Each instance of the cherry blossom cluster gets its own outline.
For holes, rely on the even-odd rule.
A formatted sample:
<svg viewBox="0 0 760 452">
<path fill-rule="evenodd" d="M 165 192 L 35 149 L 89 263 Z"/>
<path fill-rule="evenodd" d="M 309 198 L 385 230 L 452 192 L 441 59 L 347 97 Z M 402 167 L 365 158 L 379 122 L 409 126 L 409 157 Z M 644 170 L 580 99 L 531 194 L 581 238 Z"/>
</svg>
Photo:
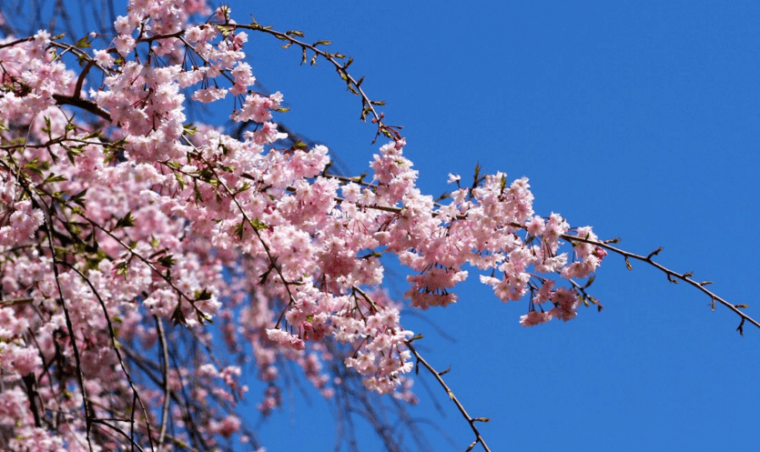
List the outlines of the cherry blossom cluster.
<svg viewBox="0 0 760 452">
<path fill-rule="evenodd" d="M 283 101 L 282 93 L 259 93 L 243 49 L 249 37 L 224 6 L 211 13 L 201 1 L 132 0 L 127 15 L 116 18 L 114 35 L 70 45 L 42 30 L 30 38 L 0 38 L 0 324 L 0 426 L 13 431 L 7 447 L 12 451 L 117 450 L 126 439 L 148 451 L 159 443 L 182 450 L 180 444 L 192 444 L 198 451 L 220 448 L 232 437 L 253 442 L 234 409 L 247 388 L 240 383 L 241 368 L 220 363 L 213 352 L 216 334 L 233 354 L 248 351 L 266 388 L 258 408 L 266 415 L 279 406 L 282 363 L 295 361 L 325 398 L 335 393 L 328 368 L 337 361 L 359 373 L 369 390 L 411 401 L 412 355 L 406 345 L 415 335 L 401 325 L 401 304 L 385 295 L 383 256 L 394 255 L 412 271 L 404 297 L 410 306 L 422 309 L 456 303 L 455 288 L 474 270 L 502 302 L 528 299 L 527 314 L 519 320 L 525 326 L 574 318 L 586 295 L 576 280 L 588 279 L 607 254 L 600 248 L 580 241 L 563 250 L 563 236 L 597 239 L 589 227 L 572 229 L 560 215 L 537 216 L 527 179 L 509 180 L 504 172 L 482 176 L 476 171 L 472 186 L 460 186 L 461 176 L 449 177 L 458 186 L 442 204 L 417 188 L 417 172 L 404 154 L 405 140 L 398 135 L 378 149 L 366 178 L 343 178 L 329 173 L 330 155 L 325 146 L 285 145 L 287 137 L 273 120 Z M 238 138 L 215 126 L 187 124 L 186 110 L 196 102 L 221 104 L 232 100 L 231 120 L 256 126 Z M 64 54 L 75 55 L 83 64 L 75 72 Z M 211 16 L 202 24 L 189 23 L 200 14 Z"/>
</svg>

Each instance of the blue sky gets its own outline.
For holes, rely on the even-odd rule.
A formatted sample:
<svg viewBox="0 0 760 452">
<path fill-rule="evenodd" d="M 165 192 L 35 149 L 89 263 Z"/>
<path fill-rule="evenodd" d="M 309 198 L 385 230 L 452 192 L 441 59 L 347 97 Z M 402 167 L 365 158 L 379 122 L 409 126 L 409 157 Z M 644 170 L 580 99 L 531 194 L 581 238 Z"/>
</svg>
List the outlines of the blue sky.
<svg viewBox="0 0 760 452">
<path fill-rule="evenodd" d="M 385 100 L 388 123 L 402 124 L 424 191 L 437 195 L 445 190 L 448 171 L 469 177 L 478 161 L 488 172 L 505 171 L 511 178 L 529 176 L 536 198 L 535 209 L 542 214 L 561 212 L 574 226 L 593 225 L 602 238 L 622 237 L 622 247 L 645 254 L 663 245 L 662 263 L 713 282 L 715 291 L 731 301 L 750 304 L 749 313 L 757 313 L 758 192 L 760 122 L 760 4 L 756 2 L 656 1 L 533 1 L 409 2 L 390 0 L 383 2 L 232 2 L 233 16 L 246 22 L 251 12 L 261 24 L 304 31 L 309 40 L 332 39 L 332 49 L 354 57 L 353 74 L 366 76 L 364 87 L 372 98 Z M 427 356 L 438 368 L 453 367 L 446 379 L 473 415 L 492 418 L 481 430 L 493 450 L 696 451 L 755 449 L 760 415 L 760 332 L 748 329 L 742 339 L 735 330 L 739 320 L 725 310 L 710 311 L 708 299 L 689 287 L 668 283 L 664 276 L 640 264 L 628 273 L 622 260 L 610 255 L 591 291 L 606 305 L 601 313 L 586 308 L 573 322 L 526 329 L 518 325 L 527 303 L 502 304 L 474 278 L 459 289 L 460 303 L 427 314 L 458 341 L 453 344 L 442 340 L 426 325 L 409 318 L 408 326 L 426 335 Z M 291 110 L 282 122 L 329 147 L 357 174 L 363 171 L 376 148 L 370 144 L 374 129 L 358 121 L 360 105 L 325 63 L 315 67 L 299 66 L 299 51 L 282 49 L 271 37 L 251 35 L 247 46 L 256 76 L 270 91 L 281 90 Z M 260 427 L 261 438 L 270 450 L 332 450 L 334 435 L 325 406 L 314 400 L 310 409 L 293 396 L 293 405 Z M 456 449 L 432 430 L 427 431 L 435 450 L 464 450 L 473 437 L 443 392 L 435 393 L 447 416 L 436 413 L 429 394 L 420 387 L 421 407 L 415 412 L 436 421 L 455 440 Z M 382 450 L 381 445 L 368 435 L 361 450 Z M 404 279 L 390 281 L 403 294 Z"/>
</svg>

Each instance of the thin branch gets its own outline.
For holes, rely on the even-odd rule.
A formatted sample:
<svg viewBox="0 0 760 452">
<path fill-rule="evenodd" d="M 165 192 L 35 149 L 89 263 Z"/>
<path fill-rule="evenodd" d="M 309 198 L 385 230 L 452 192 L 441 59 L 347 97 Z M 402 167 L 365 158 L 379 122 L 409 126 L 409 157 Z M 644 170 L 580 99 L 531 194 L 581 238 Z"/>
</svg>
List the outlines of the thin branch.
<svg viewBox="0 0 760 452">
<path fill-rule="evenodd" d="M 169 360 L 169 355 L 165 333 L 162 320 L 154 315 L 157 328 L 158 336 L 161 348 L 163 364 L 162 369 L 164 389 L 161 423 L 160 425 L 158 443 L 158 451 L 160 452 L 165 439 L 168 419 L 170 399 L 170 383 L 168 374 Z"/>
<path fill-rule="evenodd" d="M 88 277 L 72 265 L 66 263 L 65 265 L 78 274 L 90 288 L 94 295 L 98 300 L 104 313 L 108 328 L 112 348 L 115 352 L 119 361 L 120 366 L 126 377 L 134 397 L 139 403 L 144 413 L 148 413 L 147 409 L 139 395 L 130 374 L 127 369 L 120 352 L 120 346 L 117 342 L 114 329 L 104 301 L 101 297 Z M 150 426 L 146 421 L 147 428 L 149 435 L 151 450 L 154 450 Z"/>
<path fill-rule="evenodd" d="M 406 345 L 415 357 L 418 364 L 422 364 L 434 377 L 445 391 L 449 397 L 455 404 L 462 415 L 470 426 L 477 439 L 469 445 L 467 451 L 471 450 L 479 443 L 486 452 L 491 452 L 485 441 L 474 423 L 479 422 L 488 422 L 489 418 L 472 418 L 468 413 L 465 408 L 445 382 L 441 376 L 441 373 L 435 370 L 421 355 L 412 344 L 413 339 L 405 342 Z"/>
<path fill-rule="evenodd" d="M 10 307 L 17 306 L 25 304 L 31 303 L 35 300 L 32 298 L 19 298 L 21 299 L 4 300 L 0 300 L 0 307 Z"/>
<path fill-rule="evenodd" d="M 93 448 L 91 436 L 92 422 L 93 417 L 91 409 L 88 403 L 88 399 L 81 362 L 81 357 L 77 343 L 76 336 L 70 314 L 63 294 L 58 269 L 59 262 L 57 257 L 53 239 L 52 208 L 46 204 L 40 196 L 39 201 L 35 200 L 42 208 L 45 218 L 44 224 L 46 235 L 51 251 L 51 255 L 52 267 L 59 296 L 59 301 L 64 313 L 66 325 L 75 359 L 77 374 L 77 379 L 83 399 L 83 407 L 85 416 L 86 432 L 86 438 L 89 451 L 92 452 Z M 22 182 L 24 188 L 32 199 L 33 190 L 24 182 Z"/>
<path fill-rule="evenodd" d="M 260 25 L 254 21 L 251 25 L 239 24 L 225 24 L 221 26 L 249 30 L 269 34 L 280 40 L 287 42 L 286 46 L 295 45 L 301 48 L 303 57 L 302 62 L 307 62 L 307 51 L 314 52 L 310 63 L 315 66 L 317 55 L 334 66 L 341 79 L 346 82 L 348 90 L 361 97 L 362 103 L 362 111 L 361 120 L 365 119 L 367 114 L 371 114 L 373 123 L 377 124 L 378 128 L 374 142 L 380 134 L 397 141 L 401 136 L 398 131 L 399 126 L 390 126 L 384 123 L 384 114 L 377 111 L 376 106 L 384 105 L 384 101 L 372 101 L 361 87 L 364 77 L 357 80 L 348 72 L 348 68 L 354 59 L 350 58 L 345 62 L 339 61 L 345 59 L 344 55 L 337 53 L 331 53 L 318 48 L 319 45 L 328 45 L 330 41 L 317 41 L 312 45 L 295 38 L 303 33 L 293 31 L 281 32 L 274 30 L 270 27 Z"/>
<path fill-rule="evenodd" d="M 709 281 L 699 282 L 693 279 L 692 272 L 680 273 L 672 270 L 653 260 L 653 257 L 659 253 L 662 249 L 658 249 L 646 256 L 635 254 L 616 247 L 609 244 L 614 242 L 606 241 L 592 240 L 585 238 L 564 234 L 560 237 L 569 242 L 577 242 L 591 244 L 612 252 L 624 257 L 629 270 L 633 268 L 630 265 L 630 259 L 646 263 L 664 273 L 671 282 L 683 281 L 696 288 L 711 298 L 713 305 L 716 301 L 729 309 L 738 315 L 741 319 L 741 323 L 738 329 L 743 334 L 742 326 L 747 322 L 760 329 L 760 323 L 742 311 L 740 307 L 743 306 L 731 303 L 706 288 L 710 283 Z"/>
<path fill-rule="evenodd" d="M 28 42 L 34 40 L 34 37 L 29 37 L 25 38 L 19 39 L 18 40 L 2 44 L 0 44 L 0 49 L 7 47 L 11 47 L 21 43 Z"/>
</svg>

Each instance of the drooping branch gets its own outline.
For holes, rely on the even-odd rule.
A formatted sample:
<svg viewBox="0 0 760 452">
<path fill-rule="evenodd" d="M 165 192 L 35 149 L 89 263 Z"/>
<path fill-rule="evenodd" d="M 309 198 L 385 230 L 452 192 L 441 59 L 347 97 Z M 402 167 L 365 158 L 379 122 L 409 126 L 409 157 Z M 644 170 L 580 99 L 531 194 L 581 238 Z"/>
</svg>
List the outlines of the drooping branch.
<svg viewBox="0 0 760 452">
<path fill-rule="evenodd" d="M 372 115 L 372 121 L 378 128 L 373 144 L 381 134 L 392 140 L 397 140 L 401 138 L 399 131 L 400 126 L 391 126 L 384 123 L 384 113 L 377 111 L 376 106 L 383 106 L 386 102 L 372 100 L 361 87 L 365 77 L 355 79 L 348 71 L 349 66 L 353 63 L 353 58 L 346 59 L 344 54 L 328 52 L 318 47 L 330 45 L 331 41 L 321 40 L 310 44 L 296 38 L 305 36 L 302 32 L 294 30 L 283 32 L 277 31 L 268 26 L 263 26 L 254 21 L 250 24 L 223 24 L 232 28 L 249 30 L 268 34 L 278 39 L 286 42 L 285 48 L 295 45 L 302 49 L 302 64 L 309 62 L 312 65 L 316 65 L 317 57 L 322 58 L 334 66 L 341 79 L 345 82 L 348 90 L 362 99 L 362 110 L 360 118 L 364 121 L 368 115 Z M 306 54 L 312 52 L 311 58 Z"/>
<path fill-rule="evenodd" d="M 418 336 L 404 343 L 412 353 L 417 361 L 417 365 L 422 364 L 436 380 L 444 390 L 467 422 L 475 435 L 476 439 L 471 443 L 467 449 L 468 452 L 474 448 L 477 444 L 481 444 L 482 448 L 487 452 L 490 452 L 490 449 L 476 426 L 476 422 L 489 422 L 489 418 L 475 418 L 471 417 L 463 405 L 455 395 L 454 393 L 446 383 L 442 377 L 447 371 L 438 371 L 430 364 L 426 361 L 412 343 L 416 339 L 422 338 Z"/>
<path fill-rule="evenodd" d="M 618 243 L 619 239 L 605 241 L 593 240 L 566 234 L 561 236 L 561 238 L 571 243 L 586 243 L 594 245 L 622 256 L 625 260 L 628 269 L 632 270 L 630 260 L 636 260 L 647 264 L 665 274 L 668 280 L 672 283 L 676 283 L 680 280 L 696 288 L 710 298 L 714 310 L 716 302 L 724 306 L 738 315 L 741 320 L 737 329 L 743 336 L 743 329 L 745 321 L 760 329 L 760 323 L 741 310 L 748 306 L 744 304 L 733 304 L 705 287 L 713 283 L 710 281 L 699 282 L 693 278 L 693 272 L 680 273 L 676 271 L 672 270 L 657 262 L 652 258 L 661 252 L 663 248 L 659 248 L 645 256 L 630 252 L 614 246 L 610 243 Z"/>
<path fill-rule="evenodd" d="M 84 375 L 82 370 L 81 355 L 77 344 L 77 340 L 70 314 L 61 284 L 58 269 L 59 262 L 56 256 L 52 230 L 53 224 L 51 215 L 52 209 L 40 198 L 39 203 L 45 216 L 44 226 L 47 240 L 51 251 L 52 268 L 55 278 L 56 287 L 58 294 L 58 301 L 63 310 L 65 317 L 66 326 L 70 339 L 75 359 L 77 374 L 77 380 L 83 399 L 83 409 L 85 418 L 86 430 L 86 439 L 89 452 L 94 451 L 91 437 L 92 421 L 95 416 L 92 412 L 92 408 L 88 402 L 87 392 Z M 27 188 L 28 194 L 33 192 Z"/>
</svg>

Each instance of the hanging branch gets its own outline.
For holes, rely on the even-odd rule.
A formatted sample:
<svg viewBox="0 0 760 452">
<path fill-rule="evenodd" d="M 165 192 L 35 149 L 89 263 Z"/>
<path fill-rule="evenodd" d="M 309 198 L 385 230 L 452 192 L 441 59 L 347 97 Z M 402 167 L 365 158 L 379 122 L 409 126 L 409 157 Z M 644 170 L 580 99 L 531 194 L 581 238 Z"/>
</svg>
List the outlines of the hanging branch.
<svg viewBox="0 0 760 452">
<path fill-rule="evenodd" d="M 442 378 L 442 375 L 448 372 L 448 369 L 440 372 L 436 370 L 426 361 L 412 344 L 413 341 L 422 337 L 418 336 L 404 343 L 414 356 L 417 362 L 417 370 L 421 363 L 438 382 L 443 389 L 445 390 L 449 397 L 454 403 L 459 411 L 468 423 L 476 438 L 465 451 L 470 452 L 477 444 L 481 444 L 482 448 L 487 452 L 490 452 L 490 449 L 481 435 L 476 425 L 477 422 L 489 422 L 490 418 L 474 418 L 469 415 L 465 408 Z"/>
<path fill-rule="evenodd" d="M 296 30 L 291 30 L 284 32 L 274 30 L 269 26 L 262 26 L 253 19 L 251 25 L 239 24 L 223 24 L 226 26 L 237 29 L 244 29 L 269 34 L 282 41 L 286 41 L 285 48 L 295 45 L 301 48 L 302 58 L 301 62 L 316 65 L 319 56 L 334 66 L 341 79 L 345 82 L 348 90 L 361 98 L 362 103 L 361 120 L 365 122 L 368 115 L 372 116 L 371 122 L 378 126 L 373 144 L 381 134 L 392 140 L 402 139 L 399 130 L 403 127 L 386 125 L 384 121 L 384 113 L 377 111 L 376 106 L 383 106 L 386 102 L 372 100 L 361 87 L 365 77 L 356 79 L 348 72 L 348 68 L 354 62 L 353 58 L 337 53 L 328 52 L 318 47 L 331 44 L 330 40 L 320 40 L 310 44 L 296 38 L 304 37 L 304 33 Z M 308 52 L 312 52 L 312 56 L 308 57 Z"/>
<path fill-rule="evenodd" d="M 672 270 L 653 260 L 653 257 L 659 254 L 663 249 L 659 248 L 645 256 L 629 252 L 611 245 L 609 243 L 618 243 L 619 239 L 600 241 L 565 234 L 560 237 L 570 243 L 577 242 L 591 244 L 612 252 L 624 257 L 628 270 L 632 270 L 631 259 L 643 262 L 655 268 L 665 274 L 668 280 L 672 283 L 677 284 L 679 280 L 683 281 L 696 288 L 708 296 L 711 300 L 712 309 L 714 310 L 716 301 L 738 315 L 741 320 L 737 330 L 742 336 L 745 321 L 760 329 L 760 323 L 741 310 L 749 306 L 745 304 L 733 304 L 709 290 L 705 287 L 713 283 L 710 281 L 705 281 L 699 282 L 693 278 L 693 272 L 680 273 Z"/>
</svg>

